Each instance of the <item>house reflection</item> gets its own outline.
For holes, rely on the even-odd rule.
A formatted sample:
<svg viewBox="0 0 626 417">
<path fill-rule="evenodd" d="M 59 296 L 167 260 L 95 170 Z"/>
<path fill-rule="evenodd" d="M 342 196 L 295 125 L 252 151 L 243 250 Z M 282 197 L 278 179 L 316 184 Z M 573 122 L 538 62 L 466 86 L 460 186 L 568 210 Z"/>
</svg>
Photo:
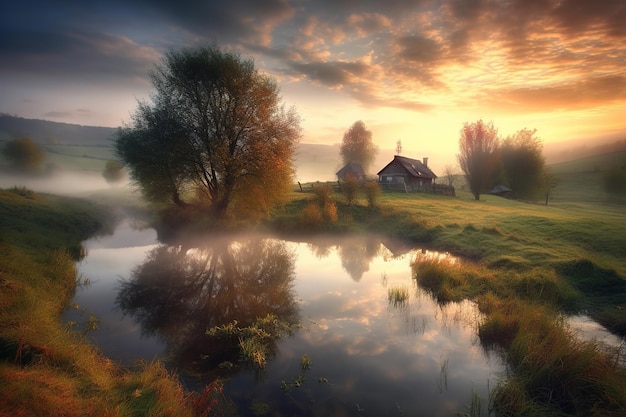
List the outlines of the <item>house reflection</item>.
<svg viewBox="0 0 626 417">
<path fill-rule="evenodd" d="M 185 368 L 201 373 L 222 369 L 216 365 L 227 363 L 238 364 L 239 352 L 236 338 L 221 338 L 208 335 L 207 329 L 235 322 L 241 327 L 250 326 L 260 318 L 272 315 L 282 322 L 294 324 L 299 322 L 299 312 L 293 291 L 294 271 L 294 254 L 290 253 L 283 242 L 269 239 L 256 238 L 237 242 L 218 239 L 211 241 L 204 246 L 190 249 L 186 247 L 162 245 L 150 251 L 144 263 L 134 269 L 129 280 L 123 281 L 117 299 L 117 304 L 123 312 L 135 318 L 141 325 L 143 334 L 147 336 L 156 335 L 163 339 L 172 360 Z"/>
</svg>

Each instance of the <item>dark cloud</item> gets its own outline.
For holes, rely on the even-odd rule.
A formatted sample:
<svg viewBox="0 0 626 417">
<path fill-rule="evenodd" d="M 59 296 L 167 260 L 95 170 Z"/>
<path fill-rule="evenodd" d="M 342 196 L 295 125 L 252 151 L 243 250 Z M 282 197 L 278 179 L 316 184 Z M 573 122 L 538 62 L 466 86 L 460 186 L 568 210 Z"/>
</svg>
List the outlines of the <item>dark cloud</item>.
<svg viewBox="0 0 626 417">
<path fill-rule="evenodd" d="M 564 0 L 557 3 L 552 12 L 552 16 L 561 28 L 571 35 L 575 35 L 597 26 L 609 36 L 621 37 L 626 36 L 626 2 L 619 0 Z"/>
<path fill-rule="evenodd" d="M 446 77 L 448 66 L 471 68 L 495 50 L 501 62 L 484 64 L 490 69 L 499 65 L 507 79 L 533 65 L 543 67 L 543 76 L 555 77 L 560 72 L 568 76 L 567 84 L 546 83 L 546 88 L 507 85 L 502 99 L 511 103 L 525 103 L 533 99 L 548 107 L 569 99 L 591 104 L 604 97 L 612 100 L 621 99 L 620 88 L 610 90 L 602 80 L 610 80 L 619 87 L 621 79 L 611 79 L 623 71 L 626 58 L 626 1 L 616 0 L 413 0 L 248 0 L 174 2 L 167 0 L 141 0 L 130 2 L 119 0 L 78 2 L 71 0 L 6 2 L 0 14 L 0 79 L 11 80 L 44 77 L 52 82 L 72 80 L 84 83 L 130 83 L 140 79 L 146 82 L 148 73 L 166 50 L 212 42 L 253 55 L 276 74 L 288 74 L 294 79 L 309 79 L 320 85 L 340 90 L 367 105 L 406 107 L 421 111 L 428 109 L 427 104 L 388 98 L 388 91 L 407 91 L 414 93 L 423 88 L 451 91 L 455 88 Z M 580 95 L 583 91 L 592 94 L 586 98 Z"/>
<path fill-rule="evenodd" d="M 124 79 L 146 78 L 149 70 L 158 58 L 158 53 L 152 49 L 135 44 L 128 38 L 101 33 L 24 31 L 15 33 L 0 32 L 0 54 L 0 59 L 3 63 L 0 67 L 0 74 L 24 77 L 35 76 L 78 81 L 82 80 L 96 83 Z"/>
<path fill-rule="evenodd" d="M 303 63 L 293 62 L 289 65 L 298 72 L 315 81 L 327 86 L 335 88 L 354 82 L 365 76 L 368 70 L 367 65 L 356 62 L 347 62 L 335 61 L 333 62 L 321 62 Z"/>
<path fill-rule="evenodd" d="M 438 42 L 432 39 L 420 36 L 412 35 L 410 36 L 402 36 L 396 39 L 396 42 L 399 48 L 399 55 L 402 59 L 419 63 L 431 63 L 437 61 L 442 55 L 441 47 Z"/>
</svg>

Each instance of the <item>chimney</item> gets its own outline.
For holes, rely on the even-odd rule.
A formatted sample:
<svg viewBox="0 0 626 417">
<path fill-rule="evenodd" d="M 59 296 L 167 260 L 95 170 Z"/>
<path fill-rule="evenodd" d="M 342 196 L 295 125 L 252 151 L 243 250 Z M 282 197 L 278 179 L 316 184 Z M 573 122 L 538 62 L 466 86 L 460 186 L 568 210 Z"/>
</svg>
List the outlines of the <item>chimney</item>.
<svg viewBox="0 0 626 417">
<path fill-rule="evenodd" d="M 426 167 L 428 167 L 428 157 L 423 157 L 423 165 Z"/>
</svg>

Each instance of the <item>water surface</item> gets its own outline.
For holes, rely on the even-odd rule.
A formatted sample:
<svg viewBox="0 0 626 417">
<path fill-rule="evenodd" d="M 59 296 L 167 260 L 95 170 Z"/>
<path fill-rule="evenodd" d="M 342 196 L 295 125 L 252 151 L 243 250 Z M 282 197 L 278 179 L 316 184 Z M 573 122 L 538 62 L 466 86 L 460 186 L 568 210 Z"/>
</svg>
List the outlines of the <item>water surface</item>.
<svg viewBox="0 0 626 417">
<path fill-rule="evenodd" d="M 441 255 L 417 249 L 410 250 L 372 236 L 322 238 L 307 242 L 286 241 L 265 236 L 212 237 L 187 245 L 169 246 L 158 243 L 153 229 L 136 230 L 124 223 L 113 236 L 87 241 L 88 256 L 78 264 L 80 273 L 92 283 L 78 290 L 74 302 L 100 319 L 100 329 L 89 334 L 107 356 L 129 366 L 139 359 L 160 358 L 179 371 L 187 388 L 198 389 L 217 376 L 225 378 L 224 392 L 236 405 L 239 416 L 254 415 L 269 410 L 269 415 L 361 415 L 448 416 L 469 412 L 471 400 L 480 398 L 483 415 L 487 415 L 488 396 L 504 369 L 500 358 L 483 350 L 475 333 L 479 314 L 473 302 L 439 305 L 417 286 L 411 276 L 411 263 L 415 258 Z M 301 323 L 302 327 L 291 334 L 274 340 L 265 370 L 239 363 L 237 347 L 206 335 L 205 329 L 237 320 L 240 327 L 269 313 L 289 323 Z M 396 303 L 389 300 L 389 289 L 399 289 L 409 294 L 407 299 Z M 68 318 L 84 322 L 86 313 L 69 311 Z M 304 370 L 301 365 L 303 355 L 310 359 L 310 367 Z M 216 366 L 231 362 L 233 367 Z"/>
</svg>

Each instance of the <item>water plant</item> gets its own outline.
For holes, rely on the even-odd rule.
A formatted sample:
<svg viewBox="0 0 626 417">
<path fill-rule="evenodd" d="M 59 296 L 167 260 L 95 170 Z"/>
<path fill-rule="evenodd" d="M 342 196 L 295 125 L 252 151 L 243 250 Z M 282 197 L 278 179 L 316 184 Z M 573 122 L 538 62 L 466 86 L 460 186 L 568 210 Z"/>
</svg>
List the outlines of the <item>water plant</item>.
<svg viewBox="0 0 626 417">
<path fill-rule="evenodd" d="M 296 377 L 281 381 L 281 388 L 284 392 L 288 392 L 293 388 L 297 388 L 302 386 L 305 381 L 307 372 L 310 368 L 312 364 L 312 360 L 307 354 L 303 354 L 300 359 L 300 366 L 301 370 L 299 375 Z M 326 378 L 321 378 L 317 381 L 322 382 L 327 382 Z"/>
<path fill-rule="evenodd" d="M 302 326 L 299 324 L 291 324 L 281 320 L 273 314 L 268 314 L 263 317 L 258 317 L 250 326 L 240 326 L 236 320 L 224 325 L 212 327 L 205 332 L 209 336 L 237 340 L 240 351 L 241 361 L 249 363 L 259 369 L 265 369 L 268 357 L 273 354 L 273 342 L 284 335 L 292 333 L 296 329 Z"/>
<path fill-rule="evenodd" d="M 403 286 L 397 286 L 388 288 L 388 300 L 389 304 L 396 308 L 404 306 L 408 303 L 409 297 L 409 291 L 407 287 Z"/>
<path fill-rule="evenodd" d="M 303 354 L 300 359 L 300 362 L 302 371 L 306 371 L 309 370 L 312 364 L 312 360 L 310 358 L 307 354 Z"/>
</svg>

